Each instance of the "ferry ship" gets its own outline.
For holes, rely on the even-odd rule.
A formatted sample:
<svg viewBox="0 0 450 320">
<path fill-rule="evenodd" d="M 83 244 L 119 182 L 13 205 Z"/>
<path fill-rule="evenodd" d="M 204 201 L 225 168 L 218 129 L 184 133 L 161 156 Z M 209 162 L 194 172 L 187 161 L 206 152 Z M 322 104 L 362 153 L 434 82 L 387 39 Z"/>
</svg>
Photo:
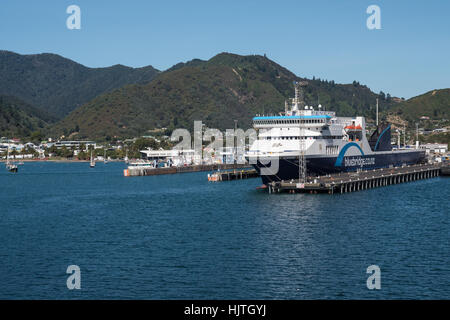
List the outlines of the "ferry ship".
<svg viewBox="0 0 450 320">
<path fill-rule="evenodd" d="M 295 98 L 292 99 L 291 106 L 285 103 L 285 111 L 277 116 L 257 116 L 253 118 L 253 126 L 258 133 L 258 137 L 251 146 L 245 155 L 246 160 L 257 170 L 265 185 L 273 181 L 290 180 L 299 180 L 300 182 L 308 176 L 316 176 L 334 173 L 392 167 L 416 164 L 425 161 L 425 151 L 418 149 L 393 149 L 391 143 L 391 124 L 381 123 L 367 140 L 365 118 L 360 116 L 354 117 L 337 117 L 334 111 L 325 111 L 319 103 L 316 110 L 303 102 L 303 95 L 300 83 L 295 83 Z"/>
</svg>

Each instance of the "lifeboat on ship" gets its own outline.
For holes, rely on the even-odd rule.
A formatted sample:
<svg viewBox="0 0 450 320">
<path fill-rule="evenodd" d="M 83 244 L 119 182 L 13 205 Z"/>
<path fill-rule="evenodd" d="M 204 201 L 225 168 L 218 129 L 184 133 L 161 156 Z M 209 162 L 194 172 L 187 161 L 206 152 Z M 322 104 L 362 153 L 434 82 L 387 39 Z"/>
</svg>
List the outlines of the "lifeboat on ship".
<svg viewBox="0 0 450 320">
<path fill-rule="evenodd" d="M 362 131 L 362 129 L 361 125 L 349 125 L 344 128 L 347 131 Z"/>
</svg>

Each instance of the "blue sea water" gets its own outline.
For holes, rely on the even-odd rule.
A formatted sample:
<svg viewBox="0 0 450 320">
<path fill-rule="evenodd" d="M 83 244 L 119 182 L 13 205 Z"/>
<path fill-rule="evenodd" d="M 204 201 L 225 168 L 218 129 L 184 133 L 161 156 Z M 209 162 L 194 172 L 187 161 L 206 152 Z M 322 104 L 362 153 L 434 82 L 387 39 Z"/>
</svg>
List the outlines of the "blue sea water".
<svg viewBox="0 0 450 320">
<path fill-rule="evenodd" d="M 0 298 L 5 299 L 355 299 L 450 299 L 450 178 L 437 178 L 341 195 L 277 194 L 271 195 L 255 188 L 261 184 L 260 179 L 213 183 L 207 183 L 206 172 L 144 177 L 123 177 L 124 163 L 99 164 L 92 170 L 87 163 L 54 163 L 34 162 L 20 166 L 18 175 L 0 170 Z M 366 284 L 368 266 L 376 264 L 381 268 L 381 290 L 368 290 Z M 81 270 L 81 290 L 67 290 L 68 265 L 78 265 Z"/>
</svg>

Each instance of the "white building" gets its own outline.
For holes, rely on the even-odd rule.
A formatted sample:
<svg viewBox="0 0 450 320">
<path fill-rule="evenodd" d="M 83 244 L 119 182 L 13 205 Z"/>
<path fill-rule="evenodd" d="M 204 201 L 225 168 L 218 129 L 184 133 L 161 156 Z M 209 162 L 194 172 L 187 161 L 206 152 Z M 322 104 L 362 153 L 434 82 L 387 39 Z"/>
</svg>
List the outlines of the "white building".
<svg viewBox="0 0 450 320">
<path fill-rule="evenodd" d="M 58 148 L 58 149 L 64 147 L 69 148 L 74 147 L 77 149 L 79 149 L 81 145 L 85 144 L 86 150 L 91 146 L 95 149 L 97 148 L 96 143 L 93 141 L 59 141 L 53 144 Z"/>
<path fill-rule="evenodd" d="M 438 153 L 443 154 L 447 152 L 448 150 L 448 144 L 429 143 L 425 144 L 421 144 L 420 148 L 425 149 L 427 154 L 432 153 Z"/>
<path fill-rule="evenodd" d="M 154 150 L 149 149 L 145 150 L 141 150 L 140 152 L 143 159 L 151 161 L 159 161 L 168 162 L 170 161 L 173 165 L 177 166 L 190 165 L 194 163 L 194 150 L 190 149 L 182 150 Z"/>
</svg>

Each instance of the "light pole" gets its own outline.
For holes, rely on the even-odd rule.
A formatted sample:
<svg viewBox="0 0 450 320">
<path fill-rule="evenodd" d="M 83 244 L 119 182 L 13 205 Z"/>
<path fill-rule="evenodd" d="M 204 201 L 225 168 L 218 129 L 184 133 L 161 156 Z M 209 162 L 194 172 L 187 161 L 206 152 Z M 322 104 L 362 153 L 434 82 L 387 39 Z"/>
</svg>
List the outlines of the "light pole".
<svg viewBox="0 0 450 320">
<path fill-rule="evenodd" d="M 234 133 L 233 139 L 234 141 L 234 155 L 233 153 L 234 164 L 238 163 L 237 162 L 237 136 L 236 132 L 237 128 L 237 124 L 238 120 L 234 120 L 234 126 L 235 124 Z"/>
</svg>

